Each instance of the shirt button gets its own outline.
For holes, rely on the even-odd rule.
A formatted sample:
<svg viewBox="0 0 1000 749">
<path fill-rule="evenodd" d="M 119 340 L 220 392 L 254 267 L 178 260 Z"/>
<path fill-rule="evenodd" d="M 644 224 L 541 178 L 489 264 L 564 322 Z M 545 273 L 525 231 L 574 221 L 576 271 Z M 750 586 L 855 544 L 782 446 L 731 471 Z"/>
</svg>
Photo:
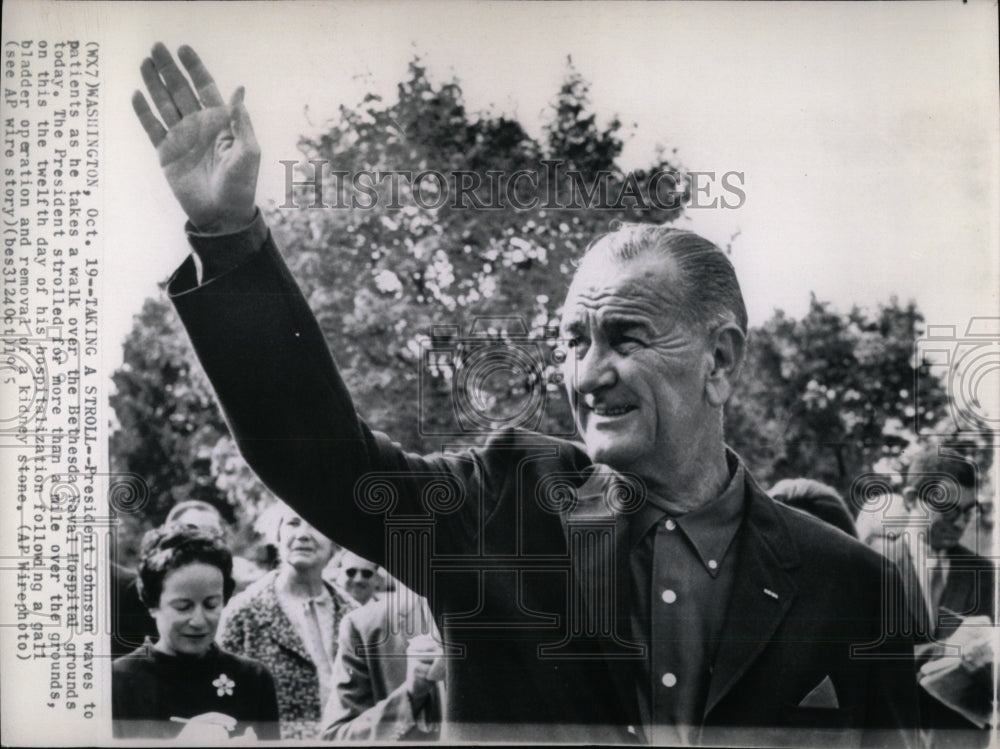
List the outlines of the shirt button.
<svg viewBox="0 0 1000 749">
<path fill-rule="evenodd" d="M 676 601 L 677 597 L 676 593 L 672 590 L 667 589 L 662 592 L 661 597 L 664 602 L 668 604 L 672 604 Z"/>
<path fill-rule="evenodd" d="M 672 673 L 667 672 L 662 676 L 661 681 L 665 687 L 669 688 L 675 686 L 677 682 L 677 677 Z"/>
<path fill-rule="evenodd" d="M 676 522 L 672 519 L 667 519 L 665 523 L 666 530 L 673 531 L 676 527 Z"/>
<path fill-rule="evenodd" d="M 713 570 L 717 569 L 718 565 L 717 561 L 713 559 L 708 561 L 708 567 Z"/>
</svg>

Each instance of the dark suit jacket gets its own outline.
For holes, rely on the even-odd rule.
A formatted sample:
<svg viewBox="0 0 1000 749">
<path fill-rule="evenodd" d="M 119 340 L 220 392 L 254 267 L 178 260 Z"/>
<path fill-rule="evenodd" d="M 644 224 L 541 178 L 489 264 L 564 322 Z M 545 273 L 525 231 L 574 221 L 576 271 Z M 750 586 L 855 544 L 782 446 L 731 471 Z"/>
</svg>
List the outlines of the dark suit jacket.
<svg viewBox="0 0 1000 749">
<path fill-rule="evenodd" d="M 340 741 L 416 741 L 437 739 L 440 735 L 441 705 L 438 690 L 433 690 L 415 716 L 405 687 L 408 665 L 406 657 L 408 642 L 405 625 L 390 626 L 389 616 L 403 617 L 403 613 L 390 608 L 388 599 L 384 598 L 365 605 L 347 615 L 341 623 L 337 654 L 333 674 L 333 690 L 322 719 L 322 735 L 325 740 Z"/>
<path fill-rule="evenodd" d="M 577 444 L 513 429 L 494 436 L 485 447 L 465 447 L 429 456 L 413 455 L 371 429 L 358 416 L 310 310 L 269 238 L 263 248 L 240 266 L 199 286 L 190 258 L 171 279 L 170 292 L 245 458 L 269 488 L 335 541 L 380 564 L 429 601 L 441 631 L 453 650 L 447 661 L 446 738 L 457 740 L 624 742 L 641 740 L 635 683 L 645 644 L 629 642 L 629 597 L 625 512 L 611 510 L 628 499 L 604 494 L 600 481 L 584 483 L 596 469 Z M 818 521 L 776 504 L 748 477 L 745 518 L 738 538 L 737 575 L 703 718 L 704 742 L 806 744 L 901 743 L 916 719 L 911 645 L 898 641 L 893 624 L 884 622 L 881 593 L 883 574 L 898 574 L 878 554 Z M 805 699 L 829 677 L 836 697 Z M 898 657 L 881 657 L 888 648 Z"/>
<path fill-rule="evenodd" d="M 954 633 L 965 617 L 986 616 L 995 622 L 994 601 L 995 569 L 991 561 L 960 545 L 948 550 L 949 570 L 938 610 L 929 618 L 922 587 L 927 584 L 926 570 L 922 578 L 915 566 L 906 541 L 901 536 L 876 538 L 877 547 L 899 568 L 902 588 L 897 599 L 903 601 L 908 613 L 909 626 L 920 651 L 916 666 L 943 655 L 944 642 Z M 920 695 L 921 728 L 934 732 L 934 745 L 939 747 L 962 746 L 987 746 L 990 732 L 979 728 L 921 688 Z M 982 672 L 983 699 L 988 701 L 992 686 L 992 673 Z"/>
<path fill-rule="evenodd" d="M 938 625 L 936 635 L 938 639 L 949 636 L 954 630 L 959 622 L 952 614 L 956 614 L 964 618 L 982 615 L 988 616 L 995 623 L 994 598 L 996 571 L 992 561 L 975 553 L 966 547 L 960 545 L 948 550 L 950 563 L 949 572 L 941 598 Z"/>
<path fill-rule="evenodd" d="M 874 548 L 882 553 L 899 568 L 901 586 L 899 599 L 905 604 L 916 642 L 944 641 L 951 636 L 964 618 L 984 615 L 995 621 L 994 590 L 996 571 L 991 561 L 960 545 L 946 551 L 949 562 L 949 571 L 937 612 L 933 612 L 933 630 L 928 631 L 929 618 L 922 588 L 928 583 L 926 570 L 922 574 L 914 567 L 913 557 L 908 547 L 908 540 L 901 535 L 874 537 L 871 542 Z"/>
<path fill-rule="evenodd" d="M 996 573 L 992 562 L 963 546 L 958 546 L 948 550 L 950 565 L 938 612 L 937 626 L 934 636 L 939 642 L 948 638 L 957 628 L 963 618 L 985 615 L 995 624 L 994 594 Z M 990 737 L 990 729 L 977 730 L 973 724 L 958 713 L 946 707 L 921 689 L 921 710 L 923 726 L 935 729 L 935 745 L 941 747 L 988 746 Z M 995 698 L 992 670 L 977 671 L 985 700 Z"/>
</svg>

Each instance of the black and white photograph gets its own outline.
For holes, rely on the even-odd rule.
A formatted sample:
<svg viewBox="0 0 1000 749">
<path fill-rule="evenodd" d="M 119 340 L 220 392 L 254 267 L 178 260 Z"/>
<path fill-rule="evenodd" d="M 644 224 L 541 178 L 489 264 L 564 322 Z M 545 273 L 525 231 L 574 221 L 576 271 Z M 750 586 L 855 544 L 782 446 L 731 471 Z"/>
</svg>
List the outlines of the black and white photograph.
<svg viewBox="0 0 1000 749">
<path fill-rule="evenodd" d="M 1000 84 L 995 2 L 722 2 L 72 2 L 3 4 L 3 355 L 0 361 L 0 712 L 4 746 L 426 744 L 547 744 L 784 747 L 989 747 L 998 740 L 997 503 L 1000 438 Z"/>
</svg>

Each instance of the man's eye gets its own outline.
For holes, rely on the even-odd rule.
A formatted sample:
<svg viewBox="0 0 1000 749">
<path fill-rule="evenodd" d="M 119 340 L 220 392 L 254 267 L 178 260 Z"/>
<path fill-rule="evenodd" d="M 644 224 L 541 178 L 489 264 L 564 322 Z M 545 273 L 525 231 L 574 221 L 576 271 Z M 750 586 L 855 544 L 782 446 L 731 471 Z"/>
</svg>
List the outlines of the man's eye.
<svg viewBox="0 0 1000 749">
<path fill-rule="evenodd" d="M 185 602 L 183 603 L 179 602 L 171 605 L 173 609 L 180 613 L 184 613 L 190 610 L 193 604 Z"/>
<path fill-rule="evenodd" d="M 614 342 L 614 348 L 621 352 L 629 352 L 637 350 L 645 346 L 644 342 L 636 338 L 628 336 L 619 336 Z"/>
</svg>

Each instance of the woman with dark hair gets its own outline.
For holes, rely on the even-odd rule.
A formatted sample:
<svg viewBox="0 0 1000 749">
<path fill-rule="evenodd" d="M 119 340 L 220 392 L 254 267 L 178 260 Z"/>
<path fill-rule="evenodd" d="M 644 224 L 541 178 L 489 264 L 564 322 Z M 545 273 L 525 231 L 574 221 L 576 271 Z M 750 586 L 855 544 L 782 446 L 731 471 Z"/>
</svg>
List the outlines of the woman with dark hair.
<svg viewBox="0 0 1000 749">
<path fill-rule="evenodd" d="M 149 531 L 144 538 L 138 580 L 141 599 L 155 621 L 159 638 L 154 642 L 149 639 L 135 651 L 114 661 L 112 674 L 114 734 L 116 738 L 180 738 L 186 740 L 212 742 L 238 737 L 268 739 L 279 738 L 277 701 L 273 677 L 261 663 L 223 651 L 214 642 L 222 609 L 233 590 L 232 556 L 219 534 L 205 529 L 175 524 Z"/>
</svg>

